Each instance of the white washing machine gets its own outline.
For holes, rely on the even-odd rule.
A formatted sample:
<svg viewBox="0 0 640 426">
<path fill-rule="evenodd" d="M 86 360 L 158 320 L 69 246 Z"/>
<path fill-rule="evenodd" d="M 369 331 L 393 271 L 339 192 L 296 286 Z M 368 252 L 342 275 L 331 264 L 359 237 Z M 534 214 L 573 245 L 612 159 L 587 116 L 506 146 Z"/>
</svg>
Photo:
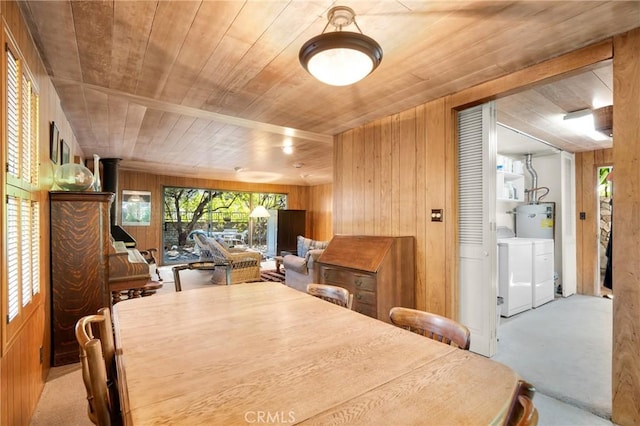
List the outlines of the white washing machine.
<svg viewBox="0 0 640 426">
<path fill-rule="evenodd" d="M 501 314 L 505 317 L 509 317 L 532 308 L 533 293 L 532 289 L 533 275 L 532 273 L 533 253 L 532 249 L 533 245 L 530 239 L 508 238 L 503 239 L 498 239 L 498 295 L 503 298 L 502 310 Z"/>
</svg>

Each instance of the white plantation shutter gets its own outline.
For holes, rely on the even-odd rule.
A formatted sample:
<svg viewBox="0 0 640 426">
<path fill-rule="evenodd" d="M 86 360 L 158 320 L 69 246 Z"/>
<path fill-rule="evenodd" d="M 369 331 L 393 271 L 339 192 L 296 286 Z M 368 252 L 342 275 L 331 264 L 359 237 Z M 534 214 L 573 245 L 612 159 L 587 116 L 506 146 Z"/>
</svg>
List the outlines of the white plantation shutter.
<svg viewBox="0 0 640 426">
<path fill-rule="evenodd" d="M 11 196 L 7 196 L 7 233 L 6 237 L 7 253 L 7 272 L 8 294 L 8 307 L 7 322 L 11 322 L 19 313 L 19 259 L 18 255 L 19 251 L 19 229 L 18 206 L 18 198 Z"/>
<path fill-rule="evenodd" d="M 3 281 L 7 285 L 3 290 L 5 304 L 3 308 L 7 323 L 17 324 L 8 326 L 8 335 L 2 340 L 9 341 L 13 332 L 21 327 L 23 310 L 28 309 L 36 294 L 40 293 L 40 210 L 36 191 L 38 182 L 39 158 L 39 99 L 36 88 L 23 62 L 14 52 L 8 44 L 5 50 L 6 65 L 4 78 L 6 83 L 5 134 L 6 142 L 6 177 L 5 181 L 6 205 L 4 245 L 5 249 L 6 266 Z"/>
<path fill-rule="evenodd" d="M 30 168 L 29 172 L 30 178 L 30 182 L 35 186 L 37 186 L 39 182 L 38 170 L 39 156 L 39 97 L 34 91 L 31 85 L 30 100 L 31 111 L 30 118 L 30 132 L 31 136 L 29 141 L 30 145 Z"/>
<path fill-rule="evenodd" d="M 6 131 L 7 143 L 7 173 L 11 176 L 18 178 L 19 174 L 20 149 L 19 138 L 19 82 L 18 63 L 9 49 L 7 52 L 7 73 L 6 77 L 7 97 L 7 127 Z"/>
<path fill-rule="evenodd" d="M 31 224 L 30 222 L 31 230 L 31 259 L 32 291 L 32 295 L 39 294 L 40 290 L 39 284 L 40 282 L 40 222 L 39 217 L 40 211 L 38 202 L 32 202 L 31 209 Z"/>
<path fill-rule="evenodd" d="M 20 100 L 21 104 L 21 125 L 22 123 L 21 130 L 21 177 L 24 182 L 31 183 L 31 164 L 32 160 L 31 153 L 31 130 L 31 85 L 26 76 L 22 76 L 22 95 Z"/>
<path fill-rule="evenodd" d="M 21 271 L 22 291 L 22 307 L 26 306 L 31 300 L 32 292 L 31 293 L 32 282 L 31 271 L 32 273 L 31 264 L 31 201 L 26 199 L 21 199 L 21 210 L 20 214 L 21 220 L 21 245 L 20 249 L 21 257 L 21 263 L 20 267 Z"/>
</svg>

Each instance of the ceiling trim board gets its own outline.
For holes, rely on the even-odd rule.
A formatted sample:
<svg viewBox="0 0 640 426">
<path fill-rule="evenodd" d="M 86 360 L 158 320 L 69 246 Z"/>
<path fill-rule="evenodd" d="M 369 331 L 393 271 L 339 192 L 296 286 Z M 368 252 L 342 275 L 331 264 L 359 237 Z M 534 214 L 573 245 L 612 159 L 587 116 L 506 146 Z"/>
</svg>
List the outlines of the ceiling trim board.
<svg viewBox="0 0 640 426">
<path fill-rule="evenodd" d="M 612 37 L 600 42 L 551 59 L 467 89 L 451 95 L 453 109 L 463 109 L 477 105 L 519 92 L 550 78 L 560 79 L 566 77 L 566 73 L 578 71 L 602 61 L 608 60 L 613 57 L 613 48 Z"/>
<path fill-rule="evenodd" d="M 187 106 L 174 104 L 169 102 L 161 101 L 138 95 L 130 94 L 117 90 L 61 78 L 53 78 L 54 84 L 63 83 L 67 85 L 79 85 L 83 90 L 87 89 L 96 91 L 111 96 L 117 96 L 126 99 L 131 102 L 145 107 L 182 115 L 186 115 L 197 118 L 203 118 L 222 123 L 229 124 L 245 128 L 283 135 L 284 136 L 309 140 L 329 144 L 333 144 L 333 135 L 329 135 L 261 122 L 246 119 L 222 114 Z"/>
</svg>

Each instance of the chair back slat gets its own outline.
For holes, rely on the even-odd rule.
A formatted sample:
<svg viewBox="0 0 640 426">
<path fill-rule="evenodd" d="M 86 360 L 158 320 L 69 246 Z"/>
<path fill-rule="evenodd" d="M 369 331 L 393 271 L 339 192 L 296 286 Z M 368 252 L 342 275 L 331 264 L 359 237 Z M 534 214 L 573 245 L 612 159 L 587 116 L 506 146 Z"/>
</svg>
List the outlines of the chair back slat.
<svg viewBox="0 0 640 426">
<path fill-rule="evenodd" d="M 101 308 L 98 315 L 90 315 L 83 317 L 76 323 L 75 332 L 80 349 L 80 358 L 83 380 L 87 396 L 88 406 L 88 417 L 96 425 L 110 425 L 119 423 L 120 415 L 119 398 L 117 386 L 117 377 L 113 331 L 110 312 L 109 308 Z M 108 411 L 108 422 L 104 410 Z M 94 334 L 98 331 L 98 337 Z"/>
<path fill-rule="evenodd" d="M 538 422 L 538 412 L 533 403 L 533 398 L 536 391 L 534 386 L 524 380 L 519 380 L 510 404 L 509 410 L 503 423 L 504 426 L 535 426 Z"/>
<path fill-rule="evenodd" d="M 307 285 L 307 293 L 314 296 L 343 307 L 350 309 L 352 308 L 353 296 L 350 292 L 342 287 L 323 284 L 312 283 Z"/>
<path fill-rule="evenodd" d="M 95 413 L 95 419 L 94 423 L 100 426 L 112 426 L 109 393 L 107 387 L 107 376 L 103 358 L 102 348 L 100 340 L 96 339 L 91 339 L 84 345 L 90 378 L 93 406 Z"/>
<path fill-rule="evenodd" d="M 423 311 L 407 308 L 399 307 L 395 307 L 390 310 L 390 320 L 394 325 L 443 343 L 459 347 L 461 349 L 468 350 L 470 345 L 470 333 L 467 327 L 451 319 L 435 314 Z"/>
</svg>

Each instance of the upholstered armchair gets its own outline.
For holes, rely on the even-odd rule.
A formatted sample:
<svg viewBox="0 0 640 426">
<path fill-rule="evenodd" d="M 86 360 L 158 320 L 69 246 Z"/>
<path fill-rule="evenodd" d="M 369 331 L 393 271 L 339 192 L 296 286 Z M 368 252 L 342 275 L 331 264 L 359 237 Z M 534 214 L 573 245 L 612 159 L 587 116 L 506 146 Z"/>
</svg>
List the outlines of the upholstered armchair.
<svg viewBox="0 0 640 426">
<path fill-rule="evenodd" d="M 298 236 L 297 245 L 297 254 L 291 254 L 283 256 L 283 264 L 285 271 L 285 284 L 300 291 L 307 292 L 307 284 L 318 282 L 317 270 L 315 263 L 329 243 L 325 241 L 318 241 Z"/>
<path fill-rule="evenodd" d="M 194 233 L 193 237 L 200 250 L 200 261 L 212 261 L 221 266 L 214 269 L 211 281 L 215 284 L 234 284 L 247 282 L 260 281 L 260 269 L 262 257 L 261 253 L 248 250 L 229 249 L 219 242 L 200 233 Z"/>
</svg>

